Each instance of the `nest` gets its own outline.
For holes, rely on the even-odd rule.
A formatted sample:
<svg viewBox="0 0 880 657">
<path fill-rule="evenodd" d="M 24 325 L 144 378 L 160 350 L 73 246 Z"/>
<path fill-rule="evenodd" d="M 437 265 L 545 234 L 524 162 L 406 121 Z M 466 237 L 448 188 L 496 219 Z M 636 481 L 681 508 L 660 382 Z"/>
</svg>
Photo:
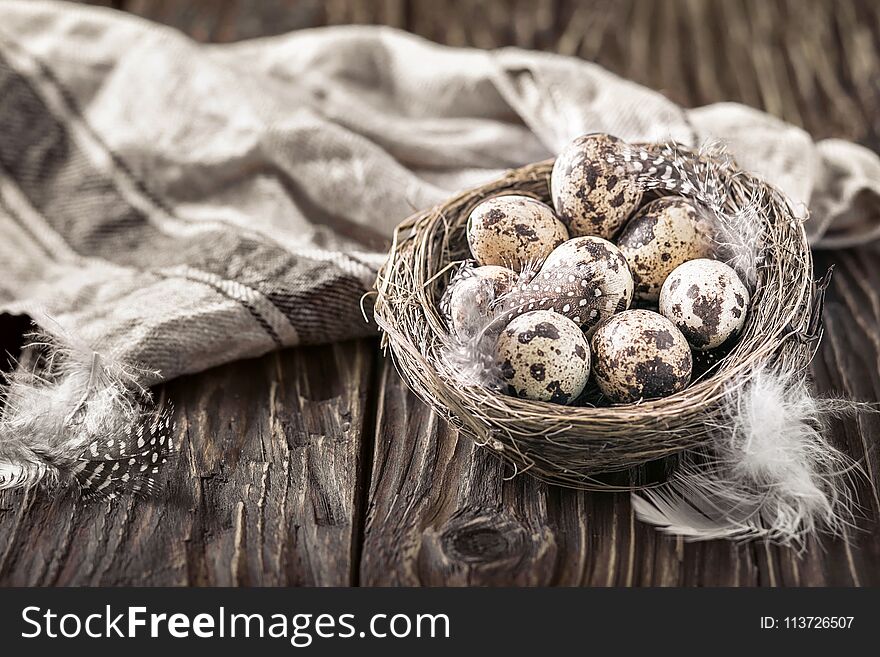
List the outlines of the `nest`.
<svg viewBox="0 0 880 657">
<path fill-rule="evenodd" d="M 639 466 L 706 445 L 713 427 L 723 422 L 723 401 L 731 386 L 742 385 L 757 368 L 772 361 L 799 370 L 807 367 L 821 330 L 821 291 L 812 280 L 812 258 L 803 227 L 785 196 L 758 178 L 735 168 L 727 180 L 726 209 L 733 212 L 760 198 L 757 263 L 752 284 L 752 301 L 746 325 L 736 345 L 682 391 L 664 398 L 617 406 L 565 406 L 518 398 L 458 380 L 444 365 L 443 351 L 449 327 L 437 308 L 454 265 L 469 256 L 466 234 L 467 217 L 477 204 L 490 197 L 512 193 L 528 195 L 550 204 L 551 160 L 512 170 L 499 180 L 465 192 L 436 207 L 408 218 L 398 226 L 387 261 L 378 274 L 375 319 L 383 333 L 382 348 L 389 348 L 398 370 L 415 393 L 462 433 L 513 465 L 516 472 L 525 472 L 550 483 L 585 489 L 630 487 L 645 479 L 629 476 L 625 485 L 609 473 L 645 471 Z"/>
</svg>

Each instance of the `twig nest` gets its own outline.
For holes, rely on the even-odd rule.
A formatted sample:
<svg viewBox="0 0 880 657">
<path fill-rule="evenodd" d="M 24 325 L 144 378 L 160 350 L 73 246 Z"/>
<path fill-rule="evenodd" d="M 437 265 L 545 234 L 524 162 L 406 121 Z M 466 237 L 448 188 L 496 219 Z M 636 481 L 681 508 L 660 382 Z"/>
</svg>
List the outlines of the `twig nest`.
<svg viewBox="0 0 880 657">
<path fill-rule="evenodd" d="M 617 244 L 629 263 L 635 283 L 635 299 L 642 301 L 655 302 L 659 297 L 661 287 L 669 274 L 679 265 L 689 260 L 713 256 L 715 248 L 712 223 L 690 200 L 676 196 L 669 196 L 655 200 L 644 207 L 627 223 L 617 240 Z"/>
<path fill-rule="evenodd" d="M 544 289 L 562 296 L 563 303 L 557 311 L 576 320 L 588 334 L 602 321 L 613 314 L 628 309 L 633 298 L 634 282 L 627 262 L 620 249 L 607 240 L 593 236 L 583 236 L 568 240 L 554 250 L 547 258 L 534 282 Z M 565 310 L 565 298 L 577 300 L 577 305 Z M 586 303 L 583 298 L 578 298 L 583 292 L 587 293 Z M 573 285 L 573 290 L 565 287 Z"/>
<path fill-rule="evenodd" d="M 519 272 L 525 265 L 542 262 L 550 252 L 569 237 L 568 232 L 549 206 L 530 197 L 518 195 L 508 195 L 491 198 L 477 205 L 470 214 L 467 226 L 467 237 L 472 255 L 480 265 L 494 265 L 505 266 Z"/>
<path fill-rule="evenodd" d="M 463 340 L 472 338 L 489 321 L 491 304 L 505 295 L 517 281 L 517 274 L 511 270 L 501 266 L 489 265 L 476 267 L 465 265 L 455 274 L 441 301 L 441 308 L 454 334 Z"/>
<path fill-rule="evenodd" d="M 378 274 L 375 318 L 400 371 L 420 398 L 460 427 L 462 437 L 495 447 L 498 456 L 546 481 L 582 489 L 618 485 L 617 477 L 608 482 L 598 475 L 638 467 L 650 460 L 696 450 L 699 457 L 707 446 L 706 426 L 728 426 L 731 421 L 722 397 L 727 390 L 750 390 L 756 368 L 769 361 L 797 374 L 803 372 L 813 351 L 807 342 L 787 339 L 792 330 L 818 331 L 823 290 L 813 286 L 810 251 L 802 223 L 796 219 L 786 198 L 759 178 L 730 164 L 677 147 L 654 148 L 631 146 L 628 167 L 652 193 L 674 191 L 687 196 L 717 217 L 719 250 L 752 292 L 749 304 L 755 312 L 748 317 L 735 345 L 731 341 L 711 351 L 692 351 L 692 377 L 702 376 L 672 396 L 642 404 L 611 404 L 611 398 L 594 392 L 593 381 L 567 406 L 506 396 L 500 370 L 506 359 L 496 364 L 496 342 L 512 319 L 500 314 L 498 301 L 492 306 L 483 341 L 461 341 L 449 334 L 451 325 L 438 319 L 437 297 L 442 294 L 450 261 L 467 257 L 465 234 L 468 217 L 478 201 L 510 193 L 534 196 L 548 203 L 553 162 L 543 162 L 513 171 L 496 181 L 465 192 L 432 209 L 418 213 L 401 224 L 390 256 Z M 653 353 L 625 385 L 623 398 L 664 394 L 687 381 L 688 348 L 682 348 L 680 331 L 668 356 L 653 341 Z M 608 340 L 615 322 L 625 321 L 632 309 L 610 318 L 603 332 L 595 331 L 597 351 L 590 354 L 591 368 L 609 391 L 613 367 L 597 363 L 606 359 L 605 341 L 636 360 L 637 340 L 624 339 L 619 346 Z M 529 266 L 506 297 L 518 299 L 526 282 L 544 292 Z M 652 369 L 674 384 L 658 391 L 654 387 L 630 390 L 646 371 L 649 384 L 659 381 Z M 666 166 L 676 178 L 671 190 Z M 560 348 L 566 362 L 576 360 Z"/>
<path fill-rule="evenodd" d="M 664 397 L 683 389 L 688 385 L 692 372 L 692 356 L 687 340 L 671 321 L 659 314 L 645 310 L 630 310 L 613 316 L 597 328 L 591 342 L 593 352 L 595 379 L 602 393 L 614 403 L 629 403 L 644 399 Z"/>
<path fill-rule="evenodd" d="M 568 318 L 549 310 L 537 310 L 517 316 L 500 334 L 495 347 L 495 358 L 502 381 L 507 385 L 509 393 L 522 398 L 564 404 L 568 404 L 580 395 L 587 383 L 590 372 L 590 356 L 589 345 L 580 327 Z"/>
<path fill-rule="evenodd" d="M 625 172 L 622 167 L 611 162 L 621 161 L 625 143 L 613 136 L 596 133 L 582 136 L 571 142 L 556 159 L 551 174 L 551 194 L 554 208 L 572 236 L 596 235 L 610 240 L 636 208 L 642 197 L 642 190 L 632 175 Z"/>
<path fill-rule="evenodd" d="M 708 259 L 695 259 L 680 265 L 667 278 L 660 292 L 660 312 L 675 324 L 695 350 L 703 351 L 717 348 L 743 329 L 748 311 L 749 292 L 734 270 L 724 262 Z"/>
</svg>

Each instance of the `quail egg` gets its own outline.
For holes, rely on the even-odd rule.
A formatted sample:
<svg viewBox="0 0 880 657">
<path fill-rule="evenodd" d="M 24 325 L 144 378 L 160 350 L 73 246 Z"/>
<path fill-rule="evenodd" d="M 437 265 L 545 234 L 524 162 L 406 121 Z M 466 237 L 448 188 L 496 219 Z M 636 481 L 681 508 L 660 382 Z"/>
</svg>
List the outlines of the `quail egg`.
<svg viewBox="0 0 880 657">
<path fill-rule="evenodd" d="M 692 372 L 692 355 L 687 342 L 682 334 L 671 321 L 659 314 L 645 310 L 630 310 L 615 315 L 600 325 L 592 336 L 593 364 L 596 381 L 603 394 L 615 403 L 629 403 L 644 399 L 664 397 L 681 390 L 688 385 Z"/>
<path fill-rule="evenodd" d="M 560 219 L 567 227 L 571 236 L 594 235 L 608 239 L 612 238 L 637 207 L 642 197 L 642 192 L 633 175 L 624 172 L 623 167 L 607 161 L 620 156 L 625 143 L 613 136 L 598 133 L 581 136 L 570 143 L 555 160 L 551 176 L 551 194 L 554 207 Z"/>
<path fill-rule="evenodd" d="M 517 274 L 511 270 L 504 267 L 489 265 L 476 267 L 465 265 L 459 269 L 451 281 L 441 302 L 441 308 L 453 332 L 461 339 L 472 338 L 485 323 L 491 312 L 491 304 L 502 297 L 517 281 Z"/>
<path fill-rule="evenodd" d="M 501 379 L 511 394 L 521 398 L 564 404 L 570 403 L 580 395 L 587 383 L 590 372 L 590 354 L 587 340 L 580 328 L 571 320 L 557 313 L 547 310 L 537 310 L 517 316 L 500 334 L 495 347 L 495 357 Z"/>
<path fill-rule="evenodd" d="M 696 259 L 684 263 L 672 271 L 664 283 L 660 293 L 660 312 L 675 324 L 695 350 L 709 350 L 719 347 L 742 329 L 746 320 L 750 296 L 748 290 L 731 266 L 719 261 L 708 259 Z"/>
<path fill-rule="evenodd" d="M 713 237 L 712 223 L 693 203 L 682 197 L 668 196 L 653 201 L 639 211 L 626 225 L 617 239 L 617 244 L 629 263 L 635 285 L 635 298 L 641 301 L 657 301 L 661 286 L 670 272 L 683 262 L 697 258 L 705 258 L 713 255 L 715 243 Z"/>
<path fill-rule="evenodd" d="M 552 250 L 568 238 L 568 232 L 549 206 L 530 197 L 518 195 L 508 195 L 491 198 L 480 203 L 470 214 L 467 227 L 467 237 L 472 255 L 480 265 L 496 265 L 508 267 L 518 272 L 528 265 L 540 264 Z"/>
</svg>

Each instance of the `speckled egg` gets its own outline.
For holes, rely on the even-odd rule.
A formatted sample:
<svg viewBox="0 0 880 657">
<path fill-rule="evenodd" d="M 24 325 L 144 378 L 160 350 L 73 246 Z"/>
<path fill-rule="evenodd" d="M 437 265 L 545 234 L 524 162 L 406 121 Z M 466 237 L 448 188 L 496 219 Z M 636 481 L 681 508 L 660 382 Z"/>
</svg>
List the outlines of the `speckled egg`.
<svg viewBox="0 0 880 657">
<path fill-rule="evenodd" d="M 611 242 L 595 236 L 582 236 L 567 241 L 555 249 L 547 258 L 532 286 L 539 285 L 542 294 L 559 291 L 565 297 L 577 299 L 577 304 L 569 312 L 556 307 L 557 312 L 561 312 L 576 320 L 588 334 L 603 320 L 629 307 L 633 297 L 633 279 L 626 260 L 620 250 Z M 586 303 L 581 303 L 579 291 L 587 291 Z"/>
<path fill-rule="evenodd" d="M 453 332 L 461 339 L 467 339 L 473 337 L 489 316 L 491 304 L 511 289 L 517 281 L 517 274 L 511 270 L 504 267 L 492 265 L 475 267 L 466 265 L 457 271 L 445 293 L 440 306 Z"/>
<path fill-rule="evenodd" d="M 704 351 L 719 347 L 743 328 L 747 316 L 749 301 L 749 292 L 734 270 L 724 262 L 708 259 L 695 259 L 680 265 L 667 278 L 660 292 L 660 312 L 679 328 L 694 349 Z"/>
<path fill-rule="evenodd" d="M 549 206 L 528 196 L 508 195 L 491 198 L 480 203 L 470 214 L 467 227 L 467 236 L 472 255 L 480 265 L 496 265 L 508 267 L 518 272 L 527 264 L 541 263 L 552 250 L 568 238 L 568 232 Z"/>
<path fill-rule="evenodd" d="M 631 310 L 615 315 L 600 325 L 592 337 L 593 365 L 596 381 L 603 394 L 615 403 L 631 403 L 639 400 L 664 397 L 683 389 L 688 385 L 692 372 L 692 356 L 687 341 L 674 324 L 660 314 L 645 310 Z"/>
<path fill-rule="evenodd" d="M 495 358 L 503 381 L 507 386 L 509 394 L 522 398 L 564 404 L 570 403 L 580 395 L 587 383 L 590 372 L 590 355 L 588 342 L 582 331 L 572 320 L 550 310 L 537 310 L 518 316 L 501 332 L 495 347 Z"/>
<path fill-rule="evenodd" d="M 581 136 L 570 143 L 555 160 L 551 176 L 551 194 L 554 207 L 560 219 L 567 227 L 571 236 L 594 235 L 608 239 L 612 238 L 637 207 L 642 197 L 642 191 L 631 174 L 625 173 L 622 166 L 609 163 L 609 157 L 620 157 L 625 143 L 613 136 L 597 133 Z"/>
<path fill-rule="evenodd" d="M 660 289 L 670 272 L 682 263 L 695 258 L 709 258 L 715 253 L 712 223 L 694 204 L 680 196 L 666 196 L 650 203 L 640 210 L 624 227 L 617 239 L 617 244 L 628 262 L 635 282 L 635 298 L 641 301 L 657 301 L 660 295 Z"/>
<path fill-rule="evenodd" d="M 675 267 L 691 259 L 711 257 L 714 253 L 715 246 L 711 221 L 691 202 L 675 195 L 655 200 L 639 211 L 626 225 L 617 240 L 618 245 L 629 263 L 635 283 L 635 297 L 642 301 L 656 301 L 666 278 Z"/>
</svg>

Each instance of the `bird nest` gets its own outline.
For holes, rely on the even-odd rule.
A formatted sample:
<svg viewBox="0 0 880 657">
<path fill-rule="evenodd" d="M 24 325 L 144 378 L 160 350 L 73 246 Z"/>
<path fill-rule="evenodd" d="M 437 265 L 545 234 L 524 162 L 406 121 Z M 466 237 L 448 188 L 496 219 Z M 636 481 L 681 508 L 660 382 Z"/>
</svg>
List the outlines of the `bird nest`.
<svg viewBox="0 0 880 657">
<path fill-rule="evenodd" d="M 513 465 L 516 472 L 526 471 L 542 480 L 559 485 L 591 489 L 638 485 L 645 478 L 631 476 L 646 469 L 638 467 L 707 444 L 712 431 L 724 422 L 724 399 L 733 386 L 742 386 L 759 367 L 772 362 L 799 370 L 807 367 L 821 330 L 821 290 L 812 280 L 812 259 L 803 226 L 784 195 L 755 176 L 733 167 L 725 172 L 725 209 L 734 214 L 759 199 L 757 230 L 752 246 L 755 250 L 751 308 L 742 334 L 734 346 L 709 367 L 698 373 L 686 389 L 664 398 L 614 406 L 567 406 L 518 398 L 458 379 L 442 357 L 450 330 L 438 307 L 455 265 L 469 256 L 466 234 L 468 215 L 479 202 L 494 196 L 516 193 L 550 203 L 551 160 L 513 170 L 494 182 L 467 191 L 434 208 L 411 216 L 397 227 L 387 261 L 378 273 L 375 318 L 383 334 L 382 347 L 390 350 L 400 374 L 418 396 L 465 435 Z"/>
</svg>

